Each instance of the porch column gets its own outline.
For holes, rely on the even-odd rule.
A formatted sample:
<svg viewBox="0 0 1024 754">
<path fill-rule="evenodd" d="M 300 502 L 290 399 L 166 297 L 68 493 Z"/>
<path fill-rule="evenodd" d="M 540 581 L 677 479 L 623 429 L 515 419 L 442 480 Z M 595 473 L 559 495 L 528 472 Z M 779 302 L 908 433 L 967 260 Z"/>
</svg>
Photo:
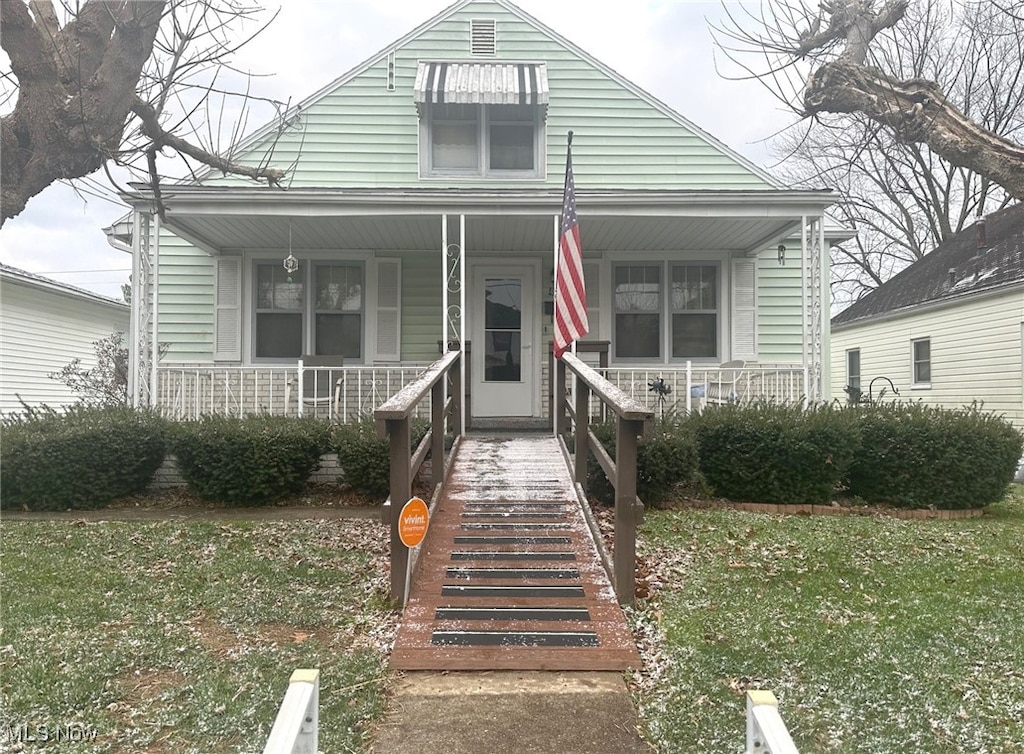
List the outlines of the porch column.
<svg viewBox="0 0 1024 754">
<path fill-rule="evenodd" d="M 152 287 L 151 294 L 152 304 L 151 323 L 152 331 L 149 353 L 151 371 L 150 376 L 149 398 L 151 406 L 156 406 L 158 393 L 158 358 L 159 350 L 158 319 L 159 291 L 159 263 L 161 226 L 159 214 L 155 212 L 152 216 L 152 230 L 153 236 L 151 244 L 152 252 Z"/>
<path fill-rule="evenodd" d="M 131 285 L 130 320 L 127 346 L 128 350 L 128 399 L 129 405 L 135 408 L 139 408 L 139 361 L 140 351 L 142 347 L 141 328 L 140 330 L 141 316 L 140 310 L 142 299 L 140 294 L 141 268 L 141 234 L 142 230 L 141 213 L 136 209 L 132 209 L 132 262 Z"/>
<path fill-rule="evenodd" d="M 466 417 L 471 409 L 465 401 L 465 391 L 470 389 L 467 379 L 466 322 L 465 215 L 459 215 L 458 243 L 450 243 L 449 222 L 448 214 L 443 214 L 442 222 L 442 354 L 449 350 L 451 341 L 457 341 L 462 355 L 459 366 L 464 404 L 462 413 L 460 430 L 464 435 L 466 427 Z"/>
<path fill-rule="evenodd" d="M 828 330 L 828 282 L 825 278 L 827 271 L 823 215 L 811 217 L 803 216 L 801 225 L 802 287 L 803 362 L 805 377 L 805 396 L 808 401 L 822 401 L 826 394 L 825 380 L 826 368 L 826 334 Z"/>
<path fill-rule="evenodd" d="M 129 402 L 136 407 L 155 406 L 155 397 L 151 391 L 148 367 L 155 358 L 156 350 L 153 345 L 151 325 L 153 320 L 150 299 L 154 286 L 151 278 L 152 270 L 152 261 L 150 257 L 152 246 L 150 233 L 152 228 L 150 216 L 139 210 L 134 209 L 132 247 L 131 314 L 129 338 Z"/>
</svg>

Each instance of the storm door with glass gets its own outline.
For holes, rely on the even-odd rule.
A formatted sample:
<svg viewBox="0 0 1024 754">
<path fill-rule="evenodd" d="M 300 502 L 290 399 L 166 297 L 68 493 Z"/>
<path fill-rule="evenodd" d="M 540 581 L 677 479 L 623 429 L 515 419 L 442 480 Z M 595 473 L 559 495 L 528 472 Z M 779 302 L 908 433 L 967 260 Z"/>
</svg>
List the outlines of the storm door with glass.
<svg viewBox="0 0 1024 754">
<path fill-rule="evenodd" d="M 473 274 L 472 345 L 472 416 L 477 417 L 528 417 L 534 415 L 536 357 L 533 346 L 534 341 L 536 272 L 533 267 L 478 267 Z"/>
</svg>

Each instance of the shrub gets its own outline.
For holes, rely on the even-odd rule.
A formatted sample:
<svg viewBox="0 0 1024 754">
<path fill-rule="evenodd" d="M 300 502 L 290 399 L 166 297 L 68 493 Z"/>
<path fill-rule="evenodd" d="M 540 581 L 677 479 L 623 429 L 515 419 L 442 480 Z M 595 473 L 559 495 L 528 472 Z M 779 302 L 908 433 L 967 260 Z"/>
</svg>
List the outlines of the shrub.
<svg viewBox="0 0 1024 754">
<path fill-rule="evenodd" d="M 383 501 L 388 496 L 390 487 L 390 456 L 388 439 L 378 437 L 373 419 L 365 418 L 355 422 L 334 427 L 331 440 L 333 448 L 338 453 L 338 461 L 343 473 L 341 480 L 358 492 Z M 415 450 L 429 428 L 429 423 L 414 419 L 411 429 L 411 450 Z"/>
<path fill-rule="evenodd" d="M 827 503 L 845 476 L 859 441 L 856 421 L 852 411 L 831 405 L 823 405 L 807 408 L 797 405 L 756 403 L 719 407 L 705 411 L 695 420 L 698 443 L 700 470 L 715 494 L 732 499 L 771 503 Z"/>
<path fill-rule="evenodd" d="M 177 459 L 179 470 L 191 490 L 203 499 L 239 506 L 265 504 L 302 491 L 328 445 L 328 423 L 309 417 L 304 418 L 261 416 L 238 418 L 209 416 L 196 421 L 177 424 L 172 434 L 171 448 Z"/>
<path fill-rule="evenodd" d="M 1024 442 L 1021 433 L 1001 418 L 973 407 L 951 410 L 911 403 L 892 403 L 859 409 L 858 415 L 863 440 L 849 472 L 849 492 L 869 502 L 882 502 L 905 507 L 932 507 L 942 509 L 957 509 L 981 507 L 1002 499 L 1014 475 Z"/>
<path fill-rule="evenodd" d="M 0 467 L 0 487 L 5 505 L 40 510 L 87 509 L 104 507 L 117 498 L 144 492 L 165 455 L 165 423 L 155 414 L 126 407 L 89 407 L 78 405 L 61 412 L 45 407 L 6 417 L 3 421 L 3 455 Z"/>
<path fill-rule="evenodd" d="M 640 439 L 637 449 L 637 495 L 647 505 L 657 506 L 664 501 L 679 483 L 694 481 L 697 470 L 697 451 L 695 438 L 686 421 L 675 419 L 665 419 L 656 421 L 653 431 Z M 591 456 L 588 465 L 588 491 L 600 500 L 611 503 L 614 499 L 614 490 L 595 458 Z M 612 421 L 592 424 L 591 428 L 614 460 L 616 445 L 616 423 Z"/>
</svg>

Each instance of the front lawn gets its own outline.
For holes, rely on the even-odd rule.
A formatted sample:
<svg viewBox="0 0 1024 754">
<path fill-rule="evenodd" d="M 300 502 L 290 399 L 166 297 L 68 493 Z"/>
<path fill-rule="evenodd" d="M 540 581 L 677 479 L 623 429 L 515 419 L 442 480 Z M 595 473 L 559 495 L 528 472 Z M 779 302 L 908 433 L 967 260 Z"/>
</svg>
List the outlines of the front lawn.
<svg viewBox="0 0 1024 754">
<path fill-rule="evenodd" d="M 634 686 L 649 737 L 664 752 L 737 752 L 744 742 L 744 692 L 748 687 L 774 690 L 782 714 L 801 752 L 1024 752 L 1024 489 L 1017 484 L 1006 501 L 992 507 L 986 517 L 964 521 L 903 521 L 881 516 L 820 517 L 767 515 L 727 511 L 653 511 L 647 517 L 639 549 L 652 574 L 655 597 L 632 614 L 649 664 Z"/>
<path fill-rule="evenodd" d="M 78 738 L 96 736 L 91 743 L 73 742 L 46 746 L 46 752 L 261 752 L 294 668 L 321 668 L 321 748 L 332 753 L 363 750 L 370 724 L 382 714 L 387 657 L 395 623 L 384 602 L 387 588 L 386 530 L 379 523 L 361 520 L 236 523 L 4 522 L 2 536 L 3 583 L 0 646 L 0 751 L 11 741 L 11 726 L 27 725 L 31 735 L 46 725 L 52 736 L 67 725 Z"/>
</svg>

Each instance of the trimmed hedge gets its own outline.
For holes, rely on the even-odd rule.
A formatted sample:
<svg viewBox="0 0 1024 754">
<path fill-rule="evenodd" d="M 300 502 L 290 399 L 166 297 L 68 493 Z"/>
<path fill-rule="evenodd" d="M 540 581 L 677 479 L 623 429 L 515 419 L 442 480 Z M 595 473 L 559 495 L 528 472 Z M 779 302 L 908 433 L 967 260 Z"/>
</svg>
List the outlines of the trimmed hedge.
<svg viewBox="0 0 1024 754">
<path fill-rule="evenodd" d="M 687 421 L 665 419 L 656 421 L 653 431 L 640 439 L 637 449 L 637 495 L 645 505 L 657 506 L 668 498 L 677 485 L 694 481 L 697 475 L 698 461 L 696 441 Z M 607 502 L 614 502 L 614 489 L 592 454 L 588 464 L 588 491 L 598 499 Z M 614 421 L 591 424 L 591 428 L 614 460 L 616 441 L 616 425 Z"/>
<path fill-rule="evenodd" d="M 891 403 L 857 410 L 862 441 L 849 472 L 849 493 L 872 503 L 882 502 L 903 507 L 950 509 L 976 508 L 1001 500 L 1014 476 L 1024 443 L 1021 433 L 1002 418 L 974 407 L 951 410 L 909 403 Z"/>
<path fill-rule="evenodd" d="M 5 507 L 22 507 L 34 510 L 93 509 L 109 505 L 114 499 L 144 492 L 165 455 L 165 423 L 154 413 L 123 407 L 87 407 L 78 405 L 61 412 L 45 407 L 3 419 L 3 445 L 0 483 Z"/>
<path fill-rule="evenodd" d="M 830 405 L 821 405 L 806 409 L 798 405 L 757 403 L 719 407 L 705 411 L 694 419 L 698 441 L 700 470 L 714 494 L 736 500 L 770 503 L 820 504 L 829 502 L 845 477 L 860 443 L 859 430 L 853 411 Z"/>
<path fill-rule="evenodd" d="M 390 488 L 390 463 L 389 440 L 378 437 L 374 420 L 369 418 L 355 422 L 336 426 L 332 430 L 331 444 L 338 456 L 338 461 L 343 473 L 339 480 L 360 493 L 383 500 L 387 498 Z M 413 420 L 411 430 L 411 451 L 414 451 L 429 429 L 429 423 L 422 420 Z"/>
<path fill-rule="evenodd" d="M 251 506 L 265 504 L 303 491 L 312 472 L 318 468 L 320 456 L 328 447 L 329 426 L 327 422 L 309 417 L 302 418 L 263 416 L 239 418 L 208 416 L 199 420 L 175 425 L 171 437 L 171 449 L 177 459 L 178 468 L 190 489 L 203 499 L 238 506 Z"/>
</svg>

